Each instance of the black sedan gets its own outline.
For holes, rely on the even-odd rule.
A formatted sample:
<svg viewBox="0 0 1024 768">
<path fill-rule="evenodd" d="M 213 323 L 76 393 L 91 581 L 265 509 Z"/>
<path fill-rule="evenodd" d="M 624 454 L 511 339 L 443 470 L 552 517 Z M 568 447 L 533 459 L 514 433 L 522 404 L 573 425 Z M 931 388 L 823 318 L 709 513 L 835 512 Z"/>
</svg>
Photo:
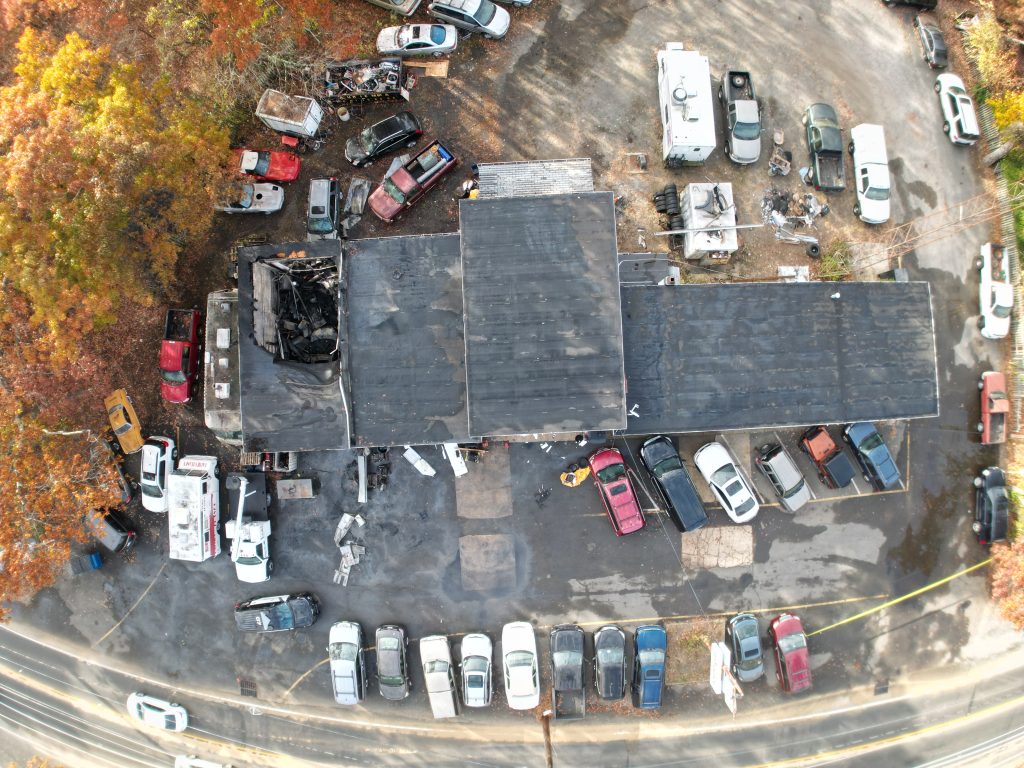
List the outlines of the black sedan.
<svg viewBox="0 0 1024 768">
<path fill-rule="evenodd" d="M 917 30 L 919 41 L 921 45 L 924 60 L 933 69 L 945 68 L 948 62 L 947 57 L 947 48 L 941 31 L 933 16 L 926 14 L 918 14 L 914 20 L 914 25 Z"/>
<path fill-rule="evenodd" d="M 701 500 L 683 462 L 670 439 L 665 436 L 655 436 L 646 441 L 640 448 L 641 459 L 649 473 L 657 485 L 664 499 L 671 519 L 678 530 L 682 532 L 691 531 L 704 527 L 709 521 Z"/>
<path fill-rule="evenodd" d="M 422 134 L 420 123 L 411 112 L 405 111 L 387 118 L 371 126 L 346 142 L 345 158 L 358 168 L 368 165 L 380 157 L 401 147 L 410 147 L 415 145 Z"/>
<path fill-rule="evenodd" d="M 598 696 L 604 700 L 620 700 L 624 695 L 626 687 L 626 633 L 616 625 L 606 625 L 594 633 L 594 668 L 595 686 Z"/>
<path fill-rule="evenodd" d="M 985 545 L 1007 539 L 1009 500 L 1004 472 L 999 467 L 987 467 L 973 480 L 976 490 L 974 520 L 972 528 L 980 544 Z"/>
</svg>

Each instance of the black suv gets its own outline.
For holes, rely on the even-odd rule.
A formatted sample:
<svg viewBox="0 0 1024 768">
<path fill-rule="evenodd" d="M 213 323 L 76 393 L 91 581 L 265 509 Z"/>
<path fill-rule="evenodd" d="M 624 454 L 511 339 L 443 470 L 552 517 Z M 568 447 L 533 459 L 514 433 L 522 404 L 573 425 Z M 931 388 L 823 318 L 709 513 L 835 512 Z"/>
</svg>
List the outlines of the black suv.
<svg viewBox="0 0 1024 768">
<path fill-rule="evenodd" d="M 640 448 L 640 456 L 646 468 L 657 485 L 664 499 L 671 519 L 678 530 L 683 532 L 696 530 L 705 526 L 709 522 L 703 504 L 680 456 L 669 438 L 665 436 L 655 436 L 646 441 Z"/>
<path fill-rule="evenodd" d="M 126 555 L 133 549 L 137 536 L 130 523 L 123 515 L 123 511 L 111 508 L 96 509 L 96 539 L 109 551 Z"/>
<path fill-rule="evenodd" d="M 374 124 L 346 142 L 345 158 L 358 168 L 368 165 L 378 158 L 401 147 L 411 147 L 415 145 L 422 134 L 420 123 L 411 112 L 405 111 Z"/>
<path fill-rule="evenodd" d="M 976 490 L 974 520 L 972 528 L 980 544 L 985 545 L 1006 539 L 1008 524 L 1009 500 L 1004 472 L 999 467 L 987 467 L 973 480 Z"/>
<path fill-rule="evenodd" d="M 236 604 L 234 610 L 236 625 L 239 630 L 267 632 L 290 630 L 309 627 L 315 623 L 320 614 L 320 603 L 314 594 L 307 592 L 295 594 L 271 596 L 251 599 Z"/>
</svg>

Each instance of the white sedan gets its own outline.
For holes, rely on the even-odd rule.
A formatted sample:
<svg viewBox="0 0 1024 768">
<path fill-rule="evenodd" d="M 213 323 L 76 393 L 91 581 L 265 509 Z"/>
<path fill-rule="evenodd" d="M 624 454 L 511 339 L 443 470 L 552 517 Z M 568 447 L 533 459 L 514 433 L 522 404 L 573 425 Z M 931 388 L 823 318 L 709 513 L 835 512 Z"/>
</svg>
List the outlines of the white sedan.
<svg viewBox="0 0 1024 768">
<path fill-rule="evenodd" d="M 712 442 L 701 447 L 694 456 L 694 463 L 731 519 L 738 524 L 746 523 L 754 519 L 759 510 L 759 505 L 751 489 L 735 465 L 726 449 L 719 442 Z"/>
<path fill-rule="evenodd" d="M 464 636 L 461 643 L 461 663 L 463 703 L 468 707 L 484 707 L 490 705 L 493 690 L 492 671 L 492 644 L 487 635 L 474 633 Z"/>
<path fill-rule="evenodd" d="M 268 183 L 253 183 L 243 185 L 232 199 L 217 206 L 216 210 L 228 213 L 256 213 L 269 214 L 279 210 L 283 207 L 284 194 L 283 190 L 279 185 Z"/>
<path fill-rule="evenodd" d="M 446 24 L 407 24 L 382 29 L 377 36 L 377 49 L 380 54 L 395 56 L 415 56 L 428 55 L 439 56 L 456 51 L 458 40 L 458 31 L 454 26 Z"/>
<path fill-rule="evenodd" d="M 169 702 L 137 692 L 131 694 L 127 700 L 127 710 L 132 717 L 150 727 L 177 732 L 184 731 L 188 724 L 188 716 L 186 710 L 178 704 Z"/>
<path fill-rule="evenodd" d="M 502 649 L 506 697 L 509 707 L 514 710 L 529 710 L 538 706 L 540 691 L 536 642 L 533 627 L 527 622 L 515 622 L 504 625 L 502 632 Z"/>
<path fill-rule="evenodd" d="M 173 470 L 177 452 L 174 441 L 170 438 L 161 436 L 151 436 L 146 440 L 142 450 L 140 486 L 142 493 L 142 505 L 148 511 L 162 513 L 167 512 L 168 502 L 166 491 L 168 474 Z"/>
</svg>

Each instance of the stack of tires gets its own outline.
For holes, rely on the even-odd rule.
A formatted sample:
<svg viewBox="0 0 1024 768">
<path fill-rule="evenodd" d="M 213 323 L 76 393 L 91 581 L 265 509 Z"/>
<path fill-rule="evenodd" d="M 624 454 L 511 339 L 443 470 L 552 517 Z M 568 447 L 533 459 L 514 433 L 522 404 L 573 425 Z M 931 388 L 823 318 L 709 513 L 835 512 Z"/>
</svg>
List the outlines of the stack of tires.
<svg viewBox="0 0 1024 768">
<path fill-rule="evenodd" d="M 673 183 L 666 185 L 664 189 L 654 195 L 654 201 L 657 212 L 664 215 L 667 220 L 667 229 L 681 229 L 685 227 L 681 211 L 677 186 Z M 671 249 L 678 250 L 683 247 L 683 235 L 669 235 L 669 244 Z"/>
</svg>

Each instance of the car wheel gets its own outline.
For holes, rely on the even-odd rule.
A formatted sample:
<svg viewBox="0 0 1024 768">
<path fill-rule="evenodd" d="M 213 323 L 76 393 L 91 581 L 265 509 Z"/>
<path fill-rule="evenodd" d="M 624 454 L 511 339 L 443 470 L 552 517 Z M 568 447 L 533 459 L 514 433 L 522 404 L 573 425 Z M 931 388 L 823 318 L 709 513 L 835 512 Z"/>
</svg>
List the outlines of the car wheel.
<svg viewBox="0 0 1024 768">
<path fill-rule="evenodd" d="M 177 708 L 179 705 L 177 703 L 173 702 L 171 702 L 169 706 L 172 708 Z"/>
<path fill-rule="evenodd" d="M 176 447 L 172 450 L 171 457 L 171 461 L 176 461 L 178 457 L 178 451 Z"/>
<path fill-rule="evenodd" d="M 976 534 L 980 534 L 981 532 L 981 524 L 977 522 L 974 522 L 971 527 L 973 532 Z"/>
<path fill-rule="evenodd" d="M 417 141 L 418 140 L 414 140 L 407 142 L 405 146 L 408 148 L 410 148 L 416 145 Z"/>
<path fill-rule="evenodd" d="M 976 428 L 978 433 L 983 433 L 984 431 L 984 424 L 979 422 L 978 424 L 977 422 Z"/>
<path fill-rule="evenodd" d="M 848 146 L 848 151 L 852 156 L 854 153 L 854 143 L 851 141 Z"/>
<path fill-rule="evenodd" d="M 220 478 L 221 474 L 220 465 L 219 463 L 215 466 L 214 471 L 214 477 L 216 478 Z"/>
<path fill-rule="evenodd" d="M 985 327 L 985 318 L 986 317 L 983 316 L 979 317 L 979 319 L 978 324 L 980 329 L 984 329 Z"/>
<path fill-rule="evenodd" d="M 861 208 L 859 204 L 855 204 L 853 207 L 853 212 L 858 218 L 861 214 Z"/>
<path fill-rule="evenodd" d="M 274 571 L 274 561 L 272 560 L 268 560 L 267 563 L 267 573 L 271 575 Z"/>
<path fill-rule="evenodd" d="M 981 270 L 983 267 L 983 260 L 979 259 L 975 261 L 975 265 L 976 269 Z"/>
<path fill-rule="evenodd" d="M 984 380 L 980 380 L 978 383 L 978 387 L 979 391 L 984 389 Z"/>
<path fill-rule="evenodd" d="M 497 39 L 493 36 L 485 33 L 483 36 L 487 39 L 490 40 L 492 40 Z"/>
<path fill-rule="evenodd" d="M 983 483 L 983 478 L 981 477 L 975 477 L 973 480 L 974 487 L 977 488 L 981 488 Z"/>
<path fill-rule="evenodd" d="M 950 132 L 950 125 L 948 122 L 944 122 L 943 125 L 943 132 L 948 135 Z"/>
<path fill-rule="evenodd" d="M 718 96 L 719 100 L 723 100 L 724 97 L 723 90 L 721 87 L 718 90 Z"/>
<path fill-rule="evenodd" d="M 937 93 L 941 92 L 941 87 L 942 87 L 940 82 L 936 81 L 934 85 L 934 89 L 936 93 Z"/>
</svg>

